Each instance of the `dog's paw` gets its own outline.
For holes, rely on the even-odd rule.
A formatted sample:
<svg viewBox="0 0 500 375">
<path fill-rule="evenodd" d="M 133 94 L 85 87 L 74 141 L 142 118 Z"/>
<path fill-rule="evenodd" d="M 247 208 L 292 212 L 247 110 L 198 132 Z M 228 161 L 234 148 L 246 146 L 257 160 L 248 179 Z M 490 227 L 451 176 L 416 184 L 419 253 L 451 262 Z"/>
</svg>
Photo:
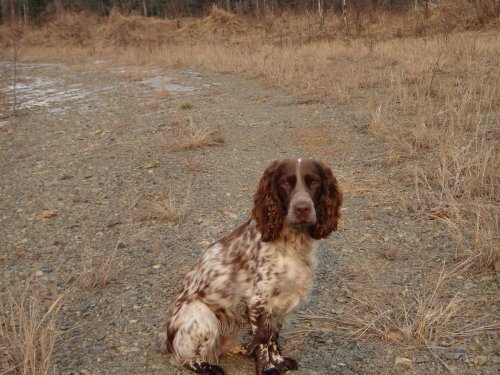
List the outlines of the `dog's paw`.
<svg viewBox="0 0 500 375">
<path fill-rule="evenodd" d="M 274 364 L 277 369 L 282 373 L 284 373 L 287 371 L 297 370 L 299 366 L 298 367 L 298 363 L 295 359 L 288 357 L 281 357 L 279 362 L 274 363 Z"/>
<path fill-rule="evenodd" d="M 200 370 L 202 370 L 201 374 L 204 375 L 226 375 L 226 374 L 223 368 L 216 365 L 209 364 L 207 363 L 208 364 L 203 364 L 202 369 Z"/>
<path fill-rule="evenodd" d="M 282 373 L 275 367 L 271 367 L 263 370 L 262 373 L 264 375 L 281 375 Z"/>
</svg>

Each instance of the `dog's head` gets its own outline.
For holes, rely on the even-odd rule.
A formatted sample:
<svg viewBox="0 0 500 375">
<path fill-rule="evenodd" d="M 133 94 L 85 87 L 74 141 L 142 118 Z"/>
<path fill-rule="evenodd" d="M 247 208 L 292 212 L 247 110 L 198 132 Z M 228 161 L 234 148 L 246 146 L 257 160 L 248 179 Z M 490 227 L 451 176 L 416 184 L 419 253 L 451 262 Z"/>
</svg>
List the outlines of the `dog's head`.
<svg viewBox="0 0 500 375">
<path fill-rule="evenodd" d="M 254 206 L 252 214 L 262 235 L 262 241 L 272 241 L 278 238 L 285 224 L 298 231 L 308 232 L 312 238 L 318 239 L 327 237 L 332 231 L 336 230 L 340 214 L 340 207 L 342 203 L 342 194 L 338 186 L 337 181 L 331 170 L 324 163 L 310 159 L 302 160 L 293 160 L 273 161 L 264 172 L 254 196 Z"/>
</svg>

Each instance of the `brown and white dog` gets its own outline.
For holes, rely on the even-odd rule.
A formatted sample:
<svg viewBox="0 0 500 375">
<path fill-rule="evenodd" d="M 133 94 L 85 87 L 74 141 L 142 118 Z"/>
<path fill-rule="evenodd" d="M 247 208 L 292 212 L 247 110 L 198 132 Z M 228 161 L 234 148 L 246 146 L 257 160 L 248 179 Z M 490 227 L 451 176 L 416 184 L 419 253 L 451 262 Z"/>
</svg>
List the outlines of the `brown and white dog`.
<svg viewBox="0 0 500 375">
<path fill-rule="evenodd" d="M 297 369 L 298 365 L 294 359 L 281 356 L 278 344 L 278 338 L 284 319 L 307 295 L 311 285 L 315 263 L 316 240 L 326 237 L 337 228 L 343 196 L 332 172 L 324 163 L 312 159 L 273 161 L 264 172 L 255 195 L 251 218 L 228 235 L 212 245 L 207 249 L 184 279 L 179 293 L 169 309 L 167 325 L 167 338 L 162 346 L 163 351 L 172 353 L 174 362 L 198 373 L 220 375 L 226 373 L 217 364 L 218 358 L 237 335 L 248 317 L 251 328 L 251 340 L 245 347 L 246 353 L 255 357 L 257 374 L 280 374 Z"/>
</svg>

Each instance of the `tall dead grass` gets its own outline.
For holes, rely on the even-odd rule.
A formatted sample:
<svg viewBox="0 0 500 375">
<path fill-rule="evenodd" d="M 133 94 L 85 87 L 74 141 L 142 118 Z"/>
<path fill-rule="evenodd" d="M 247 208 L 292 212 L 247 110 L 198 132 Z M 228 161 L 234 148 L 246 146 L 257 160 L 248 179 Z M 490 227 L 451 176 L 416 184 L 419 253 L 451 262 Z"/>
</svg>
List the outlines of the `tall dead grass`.
<svg viewBox="0 0 500 375">
<path fill-rule="evenodd" d="M 0 351 L 1 355 L 0 365 L 3 374 L 45 375 L 51 373 L 53 369 L 53 354 L 62 333 L 57 329 L 57 323 L 60 317 L 60 311 L 67 296 L 71 292 L 71 288 L 55 297 L 45 298 L 48 302 L 44 301 L 44 297 L 38 294 L 29 279 L 21 289 L 17 291 L 9 290 L 1 296 L 0 305 Z"/>
<path fill-rule="evenodd" d="M 334 331 L 340 329 L 347 331 L 355 338 L 372 338 L 397 342 L 405 340 L 413 340 L 417 347 L 428 342 L 437 342 L 458 328 L 455 324 L 455 318 L 459 317 L 462 309 L 463 298 L 457 293 L 449 299 L 446 287 L 450 275 L 445 272 L 443 267 L 437 279 L 415 290 L 398 294 L 383 289 L 377 290 L 371 290 L 370 294 L 351 293 L 348 297 L 353 302 L 348 312 L 336 317 L 328 313 L 321 314 L 303 314 L 300 319 L 309 322 L 314 326 L 314 330 Z M 304 331 L 298 331 L 293 334 L 308 334 L 309 328 Z M 373 285 L 378 285 L 375 279 Z"/>
<path fill-rule="evenodd" d="M 348 291 L 346 295 L 347 301 L 343 309 L 333 313 L 326 308 L 320 309 L 318 313 L 302 313 L 298 318 L 303 328 L 291 332 L 288 337 L 304 337 L 313 332 L 335 332 L 344 331 L 357 340 L 361 338 L 403 344 L 409 347 L 425 347 L 443 365 L 454 375 L 453 369 L 436 353 L 434 349 L 451 340 L 457 339 L 462 340 L 487 333 L 496 333 L 500 327 L 500 322 L 485 323 L 486 313 L 479 319 L 471 319 L 465 327 L 462 318 L 467 314 L 472 302 L 470 298 L 456 292 L 450 292 L 450 282 L 456 275 L 452 272 L 446 271 L 444 263 L 436 280 L 432 275 L 421 284 L 409 287 L 402 291 L 397 291 L 384 285 L 372 276 L 368 265 L 367 272 L 373 278 L 370 290 Z"/>
<path fill-rule="evenodd" d="M 398 153 L 414 171 L 416 194 L 422 212 L 442 220 L 449 225 L 457 246 L 457 252 L 463 259 L 463 269 L 473 269 L 481 272 L 493 266 L 500 256 L 498 223 L 499 207 L 497 198 L 500 193 L 500 151 L 498 147 L 500 132 L 498 127 L 500 83 L 497 69 L 491 63 L 491 57 L 499 54 L 500 44 L 497 36 L 459 35 L 427 41 L 412 41 L 399 46 L 384 44 L 379 51 L 383 58 L 400 60 L 402 66 L 391 73 L 387 94 L 373 110 L 370 131 L 392 141 L 391 154 Z"/>
</svg>

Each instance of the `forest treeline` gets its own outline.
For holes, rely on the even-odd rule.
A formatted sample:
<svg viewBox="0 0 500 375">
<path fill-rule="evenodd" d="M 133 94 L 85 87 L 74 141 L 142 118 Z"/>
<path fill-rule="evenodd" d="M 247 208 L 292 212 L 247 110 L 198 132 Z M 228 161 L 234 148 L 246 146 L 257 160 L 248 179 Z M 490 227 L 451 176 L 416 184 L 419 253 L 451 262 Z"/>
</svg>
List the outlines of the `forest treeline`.
<svg viewBox="0 0 500 375">
<path fill-rule="evenodd" d="M 228 11 L 242 14 L 259 15 L 269 12 L 292 11 L 300 11 L 317 12 L 332 11 L 341 12 L 343 8 L 358 10 L 362 9 L 370 11 L 379 9 L 390 10 L 399 10 L 422 6 L 437 6 L 441 0 L 307 0 L 0 0 L 0 13 L 2 22 L 14 19 L 32 22 L 43 21 L 60 11 L 89 12 L 104 16 L 108 14 L 114 8 L 126 15 L 133 12 L 146 16 L 166 17 L 171 18 L 187 16 L 202 16 L 207 14 L 212 6 L 215 5 Z M 498 3 L 498 0 L 468 0 L 478 5 L 494 2 Z"/>
</svg>

